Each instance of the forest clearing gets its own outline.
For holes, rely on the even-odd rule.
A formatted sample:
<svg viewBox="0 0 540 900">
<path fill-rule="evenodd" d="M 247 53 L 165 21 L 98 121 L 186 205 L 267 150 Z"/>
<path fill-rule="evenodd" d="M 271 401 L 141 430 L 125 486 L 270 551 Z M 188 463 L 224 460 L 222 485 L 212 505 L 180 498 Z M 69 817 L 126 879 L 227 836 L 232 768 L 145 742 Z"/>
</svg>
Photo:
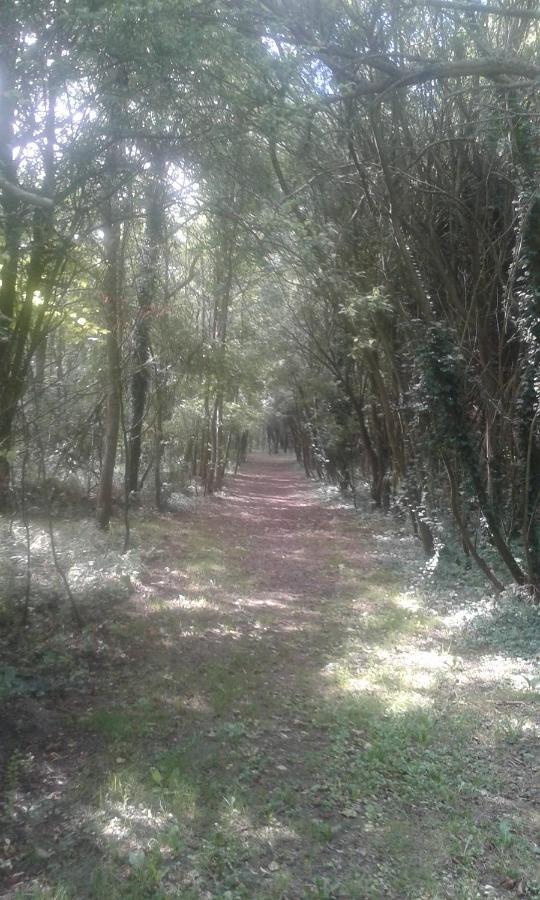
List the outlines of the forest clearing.
<svg viewBox="0 0 540 900">
<path fill-rule="evenodd" d="M 12 900 L 160 900 L 287 900 L 540 898 L 539 800 L 540 518 L 540 13 L 537 0 L 0 0 L 0 896 Z"/>
<path fill-rule="evenodd" d="M 516 622 L 525 632 L 517 643 L 508 620 L 496 624 L 502 608 L 475 607 L 458 589 L 414 588 L 407 584 L 419 563 L 418 549 L 405 530 L 361 518 L 341 504 L 320 499 L 292 460 L 255 455 L 222 497 L 203 500 L 189 512 L 152 516 L 133 525 L 145 562 L 129 600 L 92 602 L 80 610 L 86 621 L 83 637 L 65 628 L 36 636 L 27 669 L 40 679 L 41 691 L 17 698 L 7 749 L 5 860 L 6 897 L 103 898 L 413 898 L 537 896 L 537 694 L 532 683 L 535 645 L 515 610 Z"/>
</svg>

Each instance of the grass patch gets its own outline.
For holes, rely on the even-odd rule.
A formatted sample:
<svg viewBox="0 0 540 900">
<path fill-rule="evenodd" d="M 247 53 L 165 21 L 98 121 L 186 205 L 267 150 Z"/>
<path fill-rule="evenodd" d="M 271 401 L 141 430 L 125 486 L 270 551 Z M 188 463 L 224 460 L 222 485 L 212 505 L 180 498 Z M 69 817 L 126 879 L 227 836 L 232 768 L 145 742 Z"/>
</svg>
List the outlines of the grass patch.
<svg viewBox="0 0 540 900">
<path fill-rule="evenodd" d="M 458 637 L 462 649 L 466 651 L 480 650 L 504 655 L 505 657 L 536 660 L 540 658 L 540 607 L 526 602 L 505 597 L 504 602 L 496 601 L 480 611 L 472 620 L 468 629 Z M 540 687 L 540 674 L 530 686 L 534 689 Z"/>
<path fill-rule="evenodd" d="M 336 587 L 323 598 L 302 595 L 298 607 L 257 608 L 257 623 L 276 627 L 253 631 L 253 613 L 229 602 L 257 580 L 244 573 L 246 551 L 238 536 L 229 539 L 196 518 L 189 528 L 167 516 L 136 522 L 136 536 L 157 547 L 151 566 L 177 566 L 174 576 L 193 583 L 171 601 L 175 588 L 145 596 L 145 613 L 108 623 L 106 640 L 125 649 L 121 664 L 131 667 L 108 706 L 104 698 L 78 722 L 100 738 L 92 784 L 73 792 L 73 807 L 89 815 L 74 851 L 61 855 L 50 840 L 52 855 L 43 870 L 42 886 L 15 896 L 40 900 L 152 900 L 174 896 L 187 900 L 354 900 L 478 900 L 490 884 L 498 896 L 540 897 L 529 776 L 535 761 L 534 727 L 535 695 L 530 668 L 522 668 L 528 679 L 515 680 L 521 661 L 535 654 L 536 611 L 487 606 L 473 621 L 471 634 L 446 631 L 444 605 L 435 615 L 418 598 L 404 594 L 391 537 L 382 542 L 347 519 L 347 539 L 356 537 L 373 557 L 367 569 L 348 559 L 346 547 L 319 561 L 320 542 L 306 548 L 310 576 L 319 564 L 323 582 L 331 570 Z M 9 697 L 23 692 L 17 672 L 6 670 L 0 686 Z M 10 794 L 15 798 L 27 776 L 14 757 Z M 171 551 L 171 527 L 178 529 Z"/>
<path fill-rule="evenodd" d="M 448 717 L 421 710 L 414 710 L 403 713 L 389 713 L 381 702 L 369 696 L 364 699 L 346 700 L 342 705 L 323 711 L 322 718 L 332 735 L 327 746 L 319 752 L 318 767 L 331 804 L 390 798 L 396 803 L 437 808 L 472 798 L 492 780 L 481 766 L 473 742 L 474 729 L 465 717 Z"/>
<path fill-rule="evenodd" d="M 128 744 L 154 734 L 166 727 L 169 715 L 166 710 L 158 708 L 154 699 L 139 696 L 128 710 L 125 706 L 114 706 L 91 711 L 83 717 L 83 723 L 85 727 L 101 736 L 108 742 L 112 744 Z"/>
</svg>

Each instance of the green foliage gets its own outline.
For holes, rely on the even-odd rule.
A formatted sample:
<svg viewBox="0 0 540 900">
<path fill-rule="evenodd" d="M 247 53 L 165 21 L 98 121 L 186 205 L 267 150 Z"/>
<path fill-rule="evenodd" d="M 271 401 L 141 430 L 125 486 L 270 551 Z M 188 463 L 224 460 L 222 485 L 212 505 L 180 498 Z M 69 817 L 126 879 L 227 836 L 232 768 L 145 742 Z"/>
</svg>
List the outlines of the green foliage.
<svg viewBox="0 0 540 900">
<path fill-rule="evenodd" d="M 466 422 L 467 400 L 464 389 L 463 368 L 464 360 L 448 330 L 441 326 L 434 326 L 428 331 L 425 343 L 419 350 L 419 358 L 423 376 L 422 383 L 423 401 L 432 414 L 433 432 L 431 432 L 434 448 L 442 452 L 451 451 L 471 462 L 476 455 L 472 443 L 470 431 Z"/>
<path fill-rule="evenodd" d="M 536 660 L 540 651 L 540 610 L 538 606 L 522 599 L 511 599 L 507 596 L 503 601 L 495 602 L 487 609 L 482 610 L 472 619 L 470 628 L 464 642 L 474 648 L 502 652 L 508 656 L 521 658 L 525 660 Z M 524 678 L 524 688 L 527 689 L 527 679 Z"/>
<path fill-rule="evenodd" d="M 26 672 L 22 672 L 13 666 L 9 665 L 3 665 L 0 669 L 0 700 L 4 701 L 13 698 L 21 696 L 35 695 L 39 696 L 44 694 L 48 690 L 49 684 L 48 678 L 37 672 L 30 674 Z"/>
<path fill-rule="evenodd" d="M 5 665 L 0 670 L 0 699 L 5 700 L 11 696 L 15 696 L 26 693 L 27 689 L 27 685 L 13 666 Z"/>
</svg>

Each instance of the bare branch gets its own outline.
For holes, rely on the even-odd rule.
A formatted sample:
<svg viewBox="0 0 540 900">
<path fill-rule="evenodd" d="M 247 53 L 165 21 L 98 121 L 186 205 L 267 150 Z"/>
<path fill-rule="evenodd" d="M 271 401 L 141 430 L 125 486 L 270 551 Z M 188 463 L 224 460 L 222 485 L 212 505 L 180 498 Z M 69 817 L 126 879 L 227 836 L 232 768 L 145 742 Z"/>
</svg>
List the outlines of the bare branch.
<svg viewBox="0 0 540 900">
<path fill-rule="evenodd" d="M 443 10 L 471 13 L 479 13 L 489 15 L 496 15 L 508 18 L 524 18 L 540 20 L 540 12 L 536 9 L 528 9 L 520 7 L 503 7 L 495 5 L 471 2 L 449 2 L 449 0 L 424 0 L 424 2 L 416 5 L 426 5 Z"/>
<path fill-rule="evenodd" d="M 521 82 L 511 84 L 513 88 L 532 86 L 540 77 L 540 67 L 514 60 L 485 58 L 473 60 L 459 60 L 452 62 L 432 62 L 407 71 L 400 70 L 394 78 L 370 82 L 367 78 L 356 78 L 352 81 L 351 88 L 340 94 L 334 94 L 324 98 L 327 103 L 332 103 L 358 96 L 377 96 L 406 87 L 444 79 L 474 76 L 497 80 L 508 76 L 525 79 Z"/>
</svg>

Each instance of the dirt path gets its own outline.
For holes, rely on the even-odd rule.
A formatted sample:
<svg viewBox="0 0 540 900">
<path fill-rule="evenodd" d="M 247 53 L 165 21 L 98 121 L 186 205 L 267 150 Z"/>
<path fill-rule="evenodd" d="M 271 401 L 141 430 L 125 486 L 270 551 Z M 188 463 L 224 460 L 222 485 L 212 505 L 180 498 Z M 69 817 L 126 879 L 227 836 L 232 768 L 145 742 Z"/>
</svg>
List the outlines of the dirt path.
<svg viewBox="0 0 540 900">
<path fill-rule="evenodd" d="M 391 523 L 379 534 L 380 523 L 320 501 L 292 460 L 257 456 L 229 483 L 224 496 L 201 502 L 192 511 L 137 521 L 134 532 L 146 555 L 146 571 L 128 605 L 111 610 L 106 622 L 97 622 L 87 655 L 89 677 L 82 689 L 66 689 L 61 699 L 47 699 L 40 706 L 45 722 L 13 767 L 6 898 L 161 898 L 249 900 L 308 898 L 466 898 L 534 896 L 530 767 L 535 748 L 525 728 L 504 736 L 499 728 L 506 703 L 523 704 L 521 691 L 490 682 L 472 683 L 456 667 L 456 650 L 449 651 L 441 621 L 404 592 L 401 552 L 414 557 L 415 547 Z"/>
</svg>

